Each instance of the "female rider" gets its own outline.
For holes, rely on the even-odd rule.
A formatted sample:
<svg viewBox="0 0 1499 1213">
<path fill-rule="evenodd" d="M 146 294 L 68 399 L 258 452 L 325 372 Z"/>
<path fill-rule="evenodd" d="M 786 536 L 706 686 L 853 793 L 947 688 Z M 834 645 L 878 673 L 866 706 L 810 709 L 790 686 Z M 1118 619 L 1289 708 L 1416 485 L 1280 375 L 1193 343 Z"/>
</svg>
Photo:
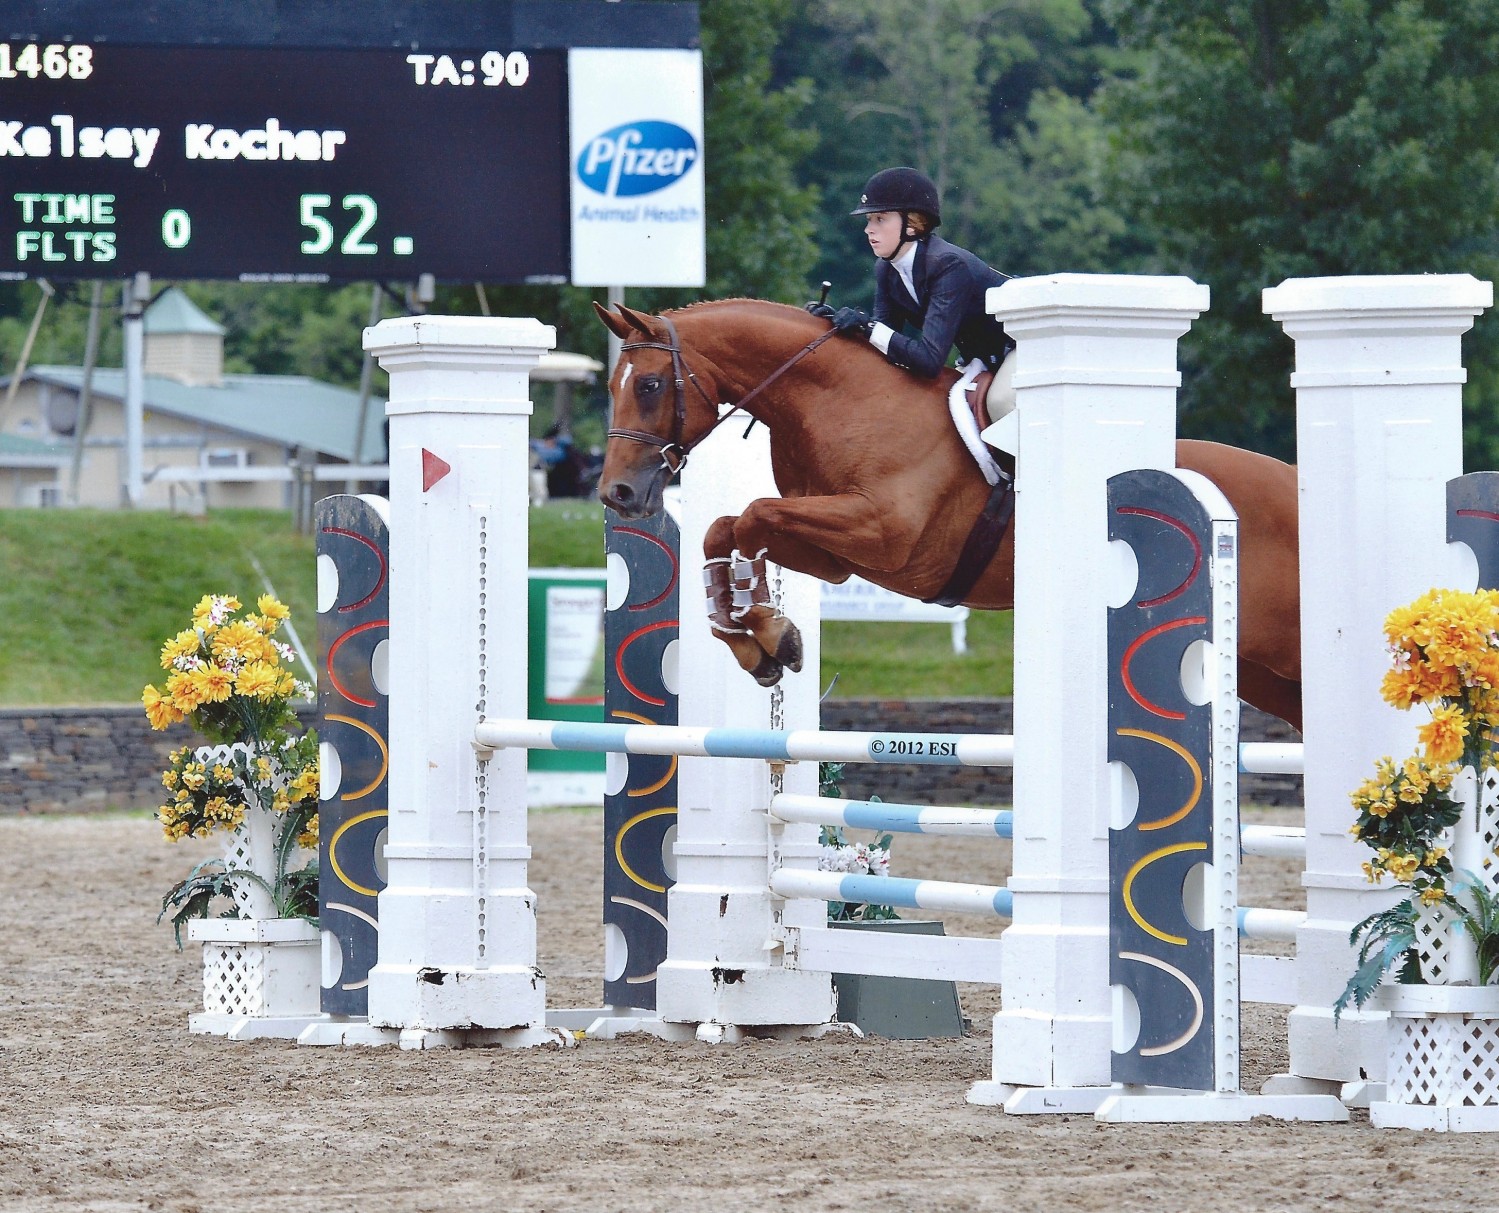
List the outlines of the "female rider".
<svg viewBox="0 0 1499 1213">
<path fill-rule="evenodd" d="M 961 369 L 998 371 L 987 395 L 992 421 L 1013 409 L 1012 366 L 1004 364 L 1015 344 L 985 308 L 987 289 L 1008 281 L 1008 276 L 988 266 L 974 254 L 935 235 L 940 219 L 940 195 L 931 179 L 911 167 L 884 169 L 870 178 L 852 215 L 866 217 L 865 234 L 877 259 L 875 270 L 876 298 L 872 317 L 850 306 L 835 310 L 824 304 L 808 304 L 808 310 L 830 319 L 841 334 L 869 340 L 892 364 L 926 378 L 936 378 L 956 344 Z M 908 337 L 902 330 L 908 325 L 920 332 Z"/>
</svg>

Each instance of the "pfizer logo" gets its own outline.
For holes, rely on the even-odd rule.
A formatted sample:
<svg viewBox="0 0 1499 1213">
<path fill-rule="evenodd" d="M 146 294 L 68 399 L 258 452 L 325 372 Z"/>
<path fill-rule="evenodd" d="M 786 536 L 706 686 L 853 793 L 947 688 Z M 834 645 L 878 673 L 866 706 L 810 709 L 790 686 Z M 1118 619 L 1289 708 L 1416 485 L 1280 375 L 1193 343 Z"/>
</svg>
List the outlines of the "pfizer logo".
<svg viewBox="0 0 1499 1213">
<path fill-rule="evenodd" d="M 690 132 L 676 124 L 660 121 L 641 121 L 622 125 L 600 134 L 587 142 L 577 161 L 578 176 L 584 185 L 601 194 L 613 197 L 630 197 L 652 193 L 674 184 L 697 162 L 699 153 L 696 140 Z"/>
</svg>

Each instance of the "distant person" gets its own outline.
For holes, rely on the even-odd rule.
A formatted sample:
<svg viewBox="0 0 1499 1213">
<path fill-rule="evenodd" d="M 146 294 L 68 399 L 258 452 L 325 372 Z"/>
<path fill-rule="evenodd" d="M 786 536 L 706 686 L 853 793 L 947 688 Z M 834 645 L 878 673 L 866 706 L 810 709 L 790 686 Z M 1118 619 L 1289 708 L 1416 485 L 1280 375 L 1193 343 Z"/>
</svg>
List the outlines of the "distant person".
<svg viewBox="0 0 1499 1213">
<path fill-rule="evenodd" d="M 578 496 L 578 466 L 573 440 L 559 425 L 554 424 L 546 430 L 541 440 L 532 443 L 532 447 L 546 473 L 549 498 Z"/>
</svg>

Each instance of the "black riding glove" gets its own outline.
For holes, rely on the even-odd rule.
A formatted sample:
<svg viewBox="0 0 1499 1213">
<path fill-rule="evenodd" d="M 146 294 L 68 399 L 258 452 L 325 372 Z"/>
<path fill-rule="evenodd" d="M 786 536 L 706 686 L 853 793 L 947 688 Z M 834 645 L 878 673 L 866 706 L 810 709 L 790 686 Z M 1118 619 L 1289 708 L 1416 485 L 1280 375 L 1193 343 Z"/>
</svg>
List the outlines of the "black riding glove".
<svg viewBox="0 0 1499 1213">
<path fill-rule="evenodd" d="M 873 321 L 862 311 L 848 306 L 838 310 L 832 317 L 833 328 L 843 335 L 867 337 L 872 329 Z"/>
<path fill-rule="evenodd" d="M 820 318 L 831 319 L 835 314 L 835 310 L 832 306 L 825 303 L 814 301 L 810 301 L 805 304 L 805 310 L 812 315 Z"/>
</svg>

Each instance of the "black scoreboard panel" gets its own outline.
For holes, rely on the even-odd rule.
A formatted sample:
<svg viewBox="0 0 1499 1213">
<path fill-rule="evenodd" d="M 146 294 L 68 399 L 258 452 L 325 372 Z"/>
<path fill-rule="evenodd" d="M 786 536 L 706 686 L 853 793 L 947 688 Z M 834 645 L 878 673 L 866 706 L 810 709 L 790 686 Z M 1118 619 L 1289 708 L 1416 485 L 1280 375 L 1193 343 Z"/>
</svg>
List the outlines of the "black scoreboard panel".
<svg viewBox="0 0 1499 1213">
<path fill-rule="evenodd" d="M 407 48 L 148 46 L 78 42 L 0 41 L 0 277 L 105 278 L 145 271 L 160 277 L 298 281 L 413 277 L 426 272 L 448 280 L 565 281 L 569 273 L 566 50 L 477 44 Z"/>
</svg>

